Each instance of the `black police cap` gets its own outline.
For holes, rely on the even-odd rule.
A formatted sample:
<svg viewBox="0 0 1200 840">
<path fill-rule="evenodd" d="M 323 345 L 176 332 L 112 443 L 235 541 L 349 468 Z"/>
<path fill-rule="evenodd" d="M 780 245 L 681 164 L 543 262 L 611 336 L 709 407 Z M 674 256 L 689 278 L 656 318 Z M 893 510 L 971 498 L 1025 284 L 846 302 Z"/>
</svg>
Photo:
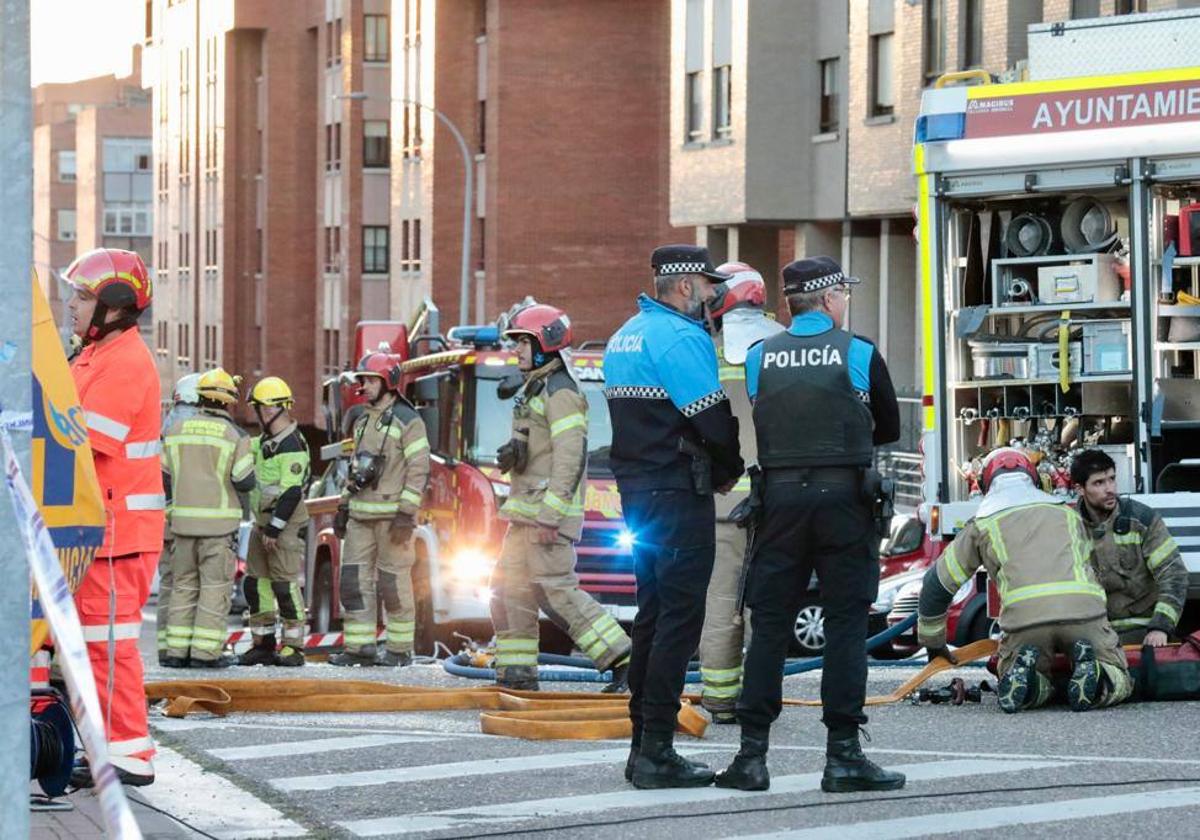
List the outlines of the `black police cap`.
<svg viewBox="0 0 1200 840">
<path fill-rule="evenodd" d="M 706 248 L 694 245 L 681 244 L 660 246 L 652 254 L 651 265 L 656 277 L 685 274 L 701 274 L 717 281 L 729 280 L 732 275 L 722 273 L 717 271 Z"/>
<path fill-rule="evenodd" d="M 793 261 L 785 266 L 782 270 L 784 293 L 788 295 L 813 292 L 840 285 L 853 285 L 861 282 L 859 278 L 846 275 L 839 264 L 829 256 L 817 256 Z"/>
</svg>

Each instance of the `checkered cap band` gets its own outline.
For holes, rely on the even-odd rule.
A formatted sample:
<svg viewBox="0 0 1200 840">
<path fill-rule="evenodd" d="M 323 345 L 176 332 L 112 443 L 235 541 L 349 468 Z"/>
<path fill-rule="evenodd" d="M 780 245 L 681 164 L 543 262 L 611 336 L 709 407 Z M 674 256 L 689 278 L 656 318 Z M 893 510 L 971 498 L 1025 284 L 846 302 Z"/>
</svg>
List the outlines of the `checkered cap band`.
<svg viewBox="0 0 1200 840">
<path fill-rule="evenodd" d="M 796 284 L 791 284 L 784 290 L 790 293 L 808 293 L 835 286 L 846 281 L 845 276 L 843 272 L 837 272 L 832 274 L 810 279 Z"/>
<path fill-rule="evenodd" d="M 680 262 L 666 263 L 658 267 L 657 274 L 661 276 L 678 274 L 699 273 L 709 270 L 704 262 L 696 261 L 694 262 Z"/>
</svg>

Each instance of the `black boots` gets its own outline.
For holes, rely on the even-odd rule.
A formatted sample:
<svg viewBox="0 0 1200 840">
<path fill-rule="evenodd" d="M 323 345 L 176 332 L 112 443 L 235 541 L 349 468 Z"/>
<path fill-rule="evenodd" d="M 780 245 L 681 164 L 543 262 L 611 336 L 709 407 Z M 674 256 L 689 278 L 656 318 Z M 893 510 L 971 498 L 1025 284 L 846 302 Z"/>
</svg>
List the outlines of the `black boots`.
<svg viewBox="0 0 1200 840">
<path fill-rule="evenodd" d="M 411 653 L 405 652 L 393 652 L 385 648 L 379 650 L 376 656 L 375 665 L 385 667 L 406 667 L 412 664 L 412 657 Z"/>
<path fill-rule="evenodd" d="M 275 665 L 275 659 L 276 637 L 272 634 L 254 637 L 253 647 L 238 658 L 238 664 L 242 666 Z"/>
<path fill-rule="evenodd" d="M 497 671 L 496 686 L 513 690 L 530 691 L 539 691 L 538 670 L 536 666 L 509 666 Z"/>
<path fill-rule="evenodd" d="M 627 693 L 629 690 L 628 681 L 629 661 L 627 656 L 624 661 L 612 667 L 612 677 L 610 683 L 600 690 L 603 693 Z"/>
<path fill-rule="evenodd" d="M 830 731 L 827 744 L 826 765 L 821 783 L 822 791 L 837 793 L 845 792 L 898 790 L 905 785 L 905 776 L 900 773 L 883 770 L 865 757 L 860 746 L 857 732 L 835 733 Z"/>
<path fill-rule="evenodd" d="M 274 656 L 274 665 L 284 667 L 302 667 L 305 663 L 305 656 L 303 650 L 293 646 L 285 644 Z"/>
<path fill-rule="evenodd" d="M 218 654 L 218 656 L 212 659 L 200 659 L 193 657 L 189 659 L 189 667 L 192 669 L 224 669 L 238 664 L 239 658 L 231 654 Z"/>
<path fill-rule="evenodd" d="M 673 747 L 673 732 L 644 732 L 640 748 L 633 760 L 631 780 L 635 787 L 643 789 L 656 788 L 683 788 L 708 786 L 713 780 L 715 774 L 706 765 L 689 761 L 678 754 Z"/>
<path fill-rule="evenodd" d="M 376 665 L 376 646 L 369 645 L 356 652 L 346 650 L 332 654 L 328 658 L 328 664 L 340 667 L 368 667 Z"/>
<path fill-rule="evenodd" d="M 92 776 L 87 758 L 83 757 L 79 759 L 72 770 L 70 777 L 70 786 L 79 789 L 89 789 L 95 787 L 95 782 Z M 134 773 L 119 767 L 113 766 L 120 784 L 129 786 L 140 787 L 151 785 L 155 779 L 153 772 L 147 775 Z"/>
<path fill-rule="evenodd" d="M 764 791 L 769 789 L 770 781 L 766 763 L 766 755 L 768 747 L 768 733 L 750 733 L 743 731 L 740 749 L 728 768 L 716 775 L 715 783 L 717 787 L 737 789 L 747 791 Z"/>
</svg>

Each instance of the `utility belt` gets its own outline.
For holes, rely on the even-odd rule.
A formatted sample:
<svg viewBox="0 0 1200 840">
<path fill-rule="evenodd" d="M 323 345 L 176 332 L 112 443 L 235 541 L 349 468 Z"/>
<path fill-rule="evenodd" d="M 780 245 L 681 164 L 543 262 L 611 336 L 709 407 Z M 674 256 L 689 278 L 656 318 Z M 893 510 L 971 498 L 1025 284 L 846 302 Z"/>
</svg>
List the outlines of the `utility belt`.
<svg viewBox="0 0 1200 840">
<path fill-rule="evenodd" d="M 771 468 L 764 471 L 765 484 L 767 488 L 799 483 L 817 483 L 844 487 L 858 490 L 860 500 L 871 507 L 876 533 L 881 539 L 889 536 L 891 523 L 894 513 L 895 487 L 894 481 L 870 467 L 846 466 L 820 466 L 804 468 Z"/>
<path fill-rule="evenodd" d="M 774 487 L 782 484 L 805 483 L 811 482 L 849 487 L 859 487 L 863 482 L 864 468 L 852 466 L 817 466 L 819 467 L 796 468 L 792 467 L 764 469 L 766 487 Z"/>
</svg>

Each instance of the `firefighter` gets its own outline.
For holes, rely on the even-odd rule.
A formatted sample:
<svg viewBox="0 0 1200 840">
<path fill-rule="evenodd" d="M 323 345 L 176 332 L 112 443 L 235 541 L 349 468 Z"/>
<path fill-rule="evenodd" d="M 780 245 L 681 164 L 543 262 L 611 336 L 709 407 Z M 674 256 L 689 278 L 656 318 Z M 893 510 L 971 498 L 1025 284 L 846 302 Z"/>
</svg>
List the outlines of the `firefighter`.
<svg viewBox="0 0 1200 840">
<path fill-rule="evenodd" d="M 1116 488 L 1116 465 L 1112 458 L 1101 449 L 1088 449 L 1077 454 L 1071 464 L 1071 479 L 1079 498 L 1078 509 L 1092 534 L 1097 574 L 1107 593 L 1107 613 L 1109 621 L 1122 643 L 1159 647 L 1165 645 L 1178 624 L 1187 597 L 1188 573 L 1178 548 L 1159 514 L 1144 504 L 1128 498 L 1118 499 Z"/>
<path fill-rule="evenodd" d="M 781 711 L 781 673 L 798 608 L 814 571 L 819 578 L 824 606 L 826 641 L 821 689 L 827 740 L 825 769 L 820 786 L 827 792 L 899 789 L 906 781 L 902 774 L 883 770 L 863 756 L 857 730 L 868 721 L 863 711 L 867 674 L 866 638 L 869 607 L 876 597 L 879 577 L 878 540 L 868 488 L 875 447 L 899 438 L 899 409 L 885 360 L 870 341 L 842 329 L 849 307 L 850 288 L 860 280 L 847 276 L 833 258 L 818 256 L 794 261 L 782 269 L 783 290 L 793 319 L 788 329 L 750 348 L 746 361 L 746 387 L 752 401 L 759 462 L 763 470 L 762 513 L 747 583 L 746 602 L 754 621 L 754 634 L 747 652 L 742 692 L 737 707 L 742 746 L 730 767 L 716 777 L 717 786 L 762 791 L 770 787 L 766 759 L 770 727 Z"/>
<path fill-rule="evenodd" d="M 104 539 L 75 596 L 105 724 L 110 759 L 123 783 L 133 785 L 152 784 L 154 746 L 148 731 L 142 664 L 137 645 L 141 629 L 141 611 L 146 602 L 162 547 L 165 517 L 160 431 L 161 413 L 159 380 L 153 356 L 137 330 L 138 317 L 150 304 L 153 290 L 144 262 L 135 252 L 101 247 L 75 259 L 64 275 L 75 289 L 70 304 L 74 332 L 84 346 L 70 367 L 85 417 L 97 475 L 104 497 L 107 521 Z M 90 787 L 93 783 L 86 763 L 79 764 L 71 780 L 76 787 Z"/>
<path fill-rule="evenodd" d="M 224 668 L 234 664 L 235 658 L 221 653 L 227 634 L 227 622 L 236 568 L 234 545 L 242 514 L 238 493 L 248 493 L 255 488 L 254 460 L 248 435 L 235 424 L 228 410 L 238 401 L 237 381 L 220 367 L 204 373 L 197 382 L 200 412 L 195 416 L 176 421 L 166 434 L 164 468 L 169 480 L 171 503 L 170 528 L 173 539 L 171 566 L 173 586 L 167 632 L 166 667 Z"/>
<path fill-rule="evenodd" d="M 415 559 L 412 534 L 430 471 L 429 446 L 425 425 L 413 406 L 399 392 L 400 377 L 399 358 L 383 352 L 371 352 L 362 357 L 354 375 L 368 403 L 353 427 L 354 455 L 335 520 L 335 534 L 344 538 L 339 590 L 343 617 L 344 651 L 331 655 L 328 662 L 338 666 L 406 666 L 411 664 L 414 648 L 416 613 L 411 574 Z M 387 634 L 385 648 L 377 650 L 376 639 L 378 609 L 376 576 L 386 618 Z"/>
<path fill-rule="evenodd" d="M 957 662 L 946 648 L 946 615 L 953 596 L 982 564 L 997 585 L 1001 602 L 998 699 L 1001 710 L 1011 713 L 1047 704 L 1055 693 L 1048 674 L 1054 653 L 1065 653 L 1071 657 L 1072 671 L 1066 690 L 1071 709 L 1081 711 L 1117 704 L 1128 698 L 1133 686 L 1117 636 L 1107 620 L 1105 593 L 1092 567 L 1092 546 L 1083 519 L 1061 498 L 1037 490 L 1038 475 L 1030 460 L 1019 450 L 1005 447 L 993 451 L 984 462 L 979 480 L 985 496 L 978 510 L 925 575 L 919 602 L 918 639 L 927 647 L 931 661 L 938 656 Z"/>
<path fill-rule="evenodd" d="M 606 392 L 613 428 L 610 462 L 617 482 L 627 526 L 633 531 L 637 602 L 629 675 L 632 739 L 625 777 L 639 787 L 690 787 L 710 784 L 714 774 L 707 766 L 684 759 L 673 748 L 674 730 L 688 664 L 698 645 L 715 551 L 715 492 L 728 492 L 742 473 L 737 424 L 719 380 L 716 353 L 702 321 L 704 304 L 715 296 L 715 286 L 729 277 L 716 271 L 705 248 L 689 245 L 669 245 L 656 249 L 651 258 L 656 297 L 638 296 L 638 312 L 609 339 L 604 358 Z"/>
<path fill-rule="evenodd" d="M 553 306 L 534 304 L 520 309 L 512 316 L 504 336 L 516 341 L 519 367 L 525 380 L 515 398 L 511 439 L 497 452 L 500 470 L 510 475 L 512 488 L 499 514 L 509 522 L 500 556 L 491 578 L 491 613 L 496 635 L 496 669 L 498 685 L 527 690 L 538 689 L 539 608 L 568 635 L 601 672 L 612 669 L 612 680 L 602 691 L 610 693 L 626 691 L 631 641 L 615 619 L 579 588 L 574 545 L 582 535 L 583 497 L 586 490 L 588 404 L 561 353 L 571 346 L 572 334 L 569 316 Z"/>
<path fill-rule="evenodd" d="M 741 689 L 744 645 L 749 636 L 748 615 L 738 615 L 737 608 L 747 549 L 747 530 L 734 521 L 735 512 L 747 497 L 751 479 L 743 475 L 730 493 L 716 497 L 716 557 L 707 593 L 704 622 L 699 649 L 703 685 L 702 704 L 717 724 L 736 724 L 735 706 Z M 717 272 L 731 275 L 718 289 L 717 295 L 707 307 L 717 345 L 720 381 L 739 424 L 739 442 L 743 457 L 748 463 L 756 459 L 756 444 L 743 364 L 749 346 L 783 329 L 763 311 L 767 287 L 760 273 L 744 263 L 734 262 L 718 266 Z"/>
<path fill-rule="evenodd" d="M 165 666 L 167 654 L 167 628 L 170 598 L 173 583 L 170 562 L 172 539 L 170 529 L 168 504 L 166 524 L 164 530 L 164 544 L 158 564 L 159 581 L 156 608 L 156 630 L 158 661 L 160 666 Z M 182 377 L 177 381 L 172 393 L 172 406 L 163 421 L 161 434 L 164 438 L 166 433 L 177 421 L 193 415 L 198 411 L 199 396 L 196 391 L 196 384 L 202 374 L 192 373 Z M 168 481 L 164 470 L 164 488 Z"/>
<path fill-rule="evenodd" d="M 253 647 L 239 658 L 240 666 L 271 665 L 294 667 L 304 666 L 305 608 L 299 584 L 303 570 L 305 547 L 300 531 L 309 519 L 302 497 L 311 472 L 308 445 L 290 411 L 294 403 L 292 391 L 283 379 L 272 376 L 260 380 L 252 389 L 249 401 L 254 407 L 262 432 L 251 441 L 257 484 L 249 499 L 255 522 L 249 541 L 243 590 L 248 605 Z M 276 650 L 277 606 L 282 632 L 282 645 Z"/>
</svg>

